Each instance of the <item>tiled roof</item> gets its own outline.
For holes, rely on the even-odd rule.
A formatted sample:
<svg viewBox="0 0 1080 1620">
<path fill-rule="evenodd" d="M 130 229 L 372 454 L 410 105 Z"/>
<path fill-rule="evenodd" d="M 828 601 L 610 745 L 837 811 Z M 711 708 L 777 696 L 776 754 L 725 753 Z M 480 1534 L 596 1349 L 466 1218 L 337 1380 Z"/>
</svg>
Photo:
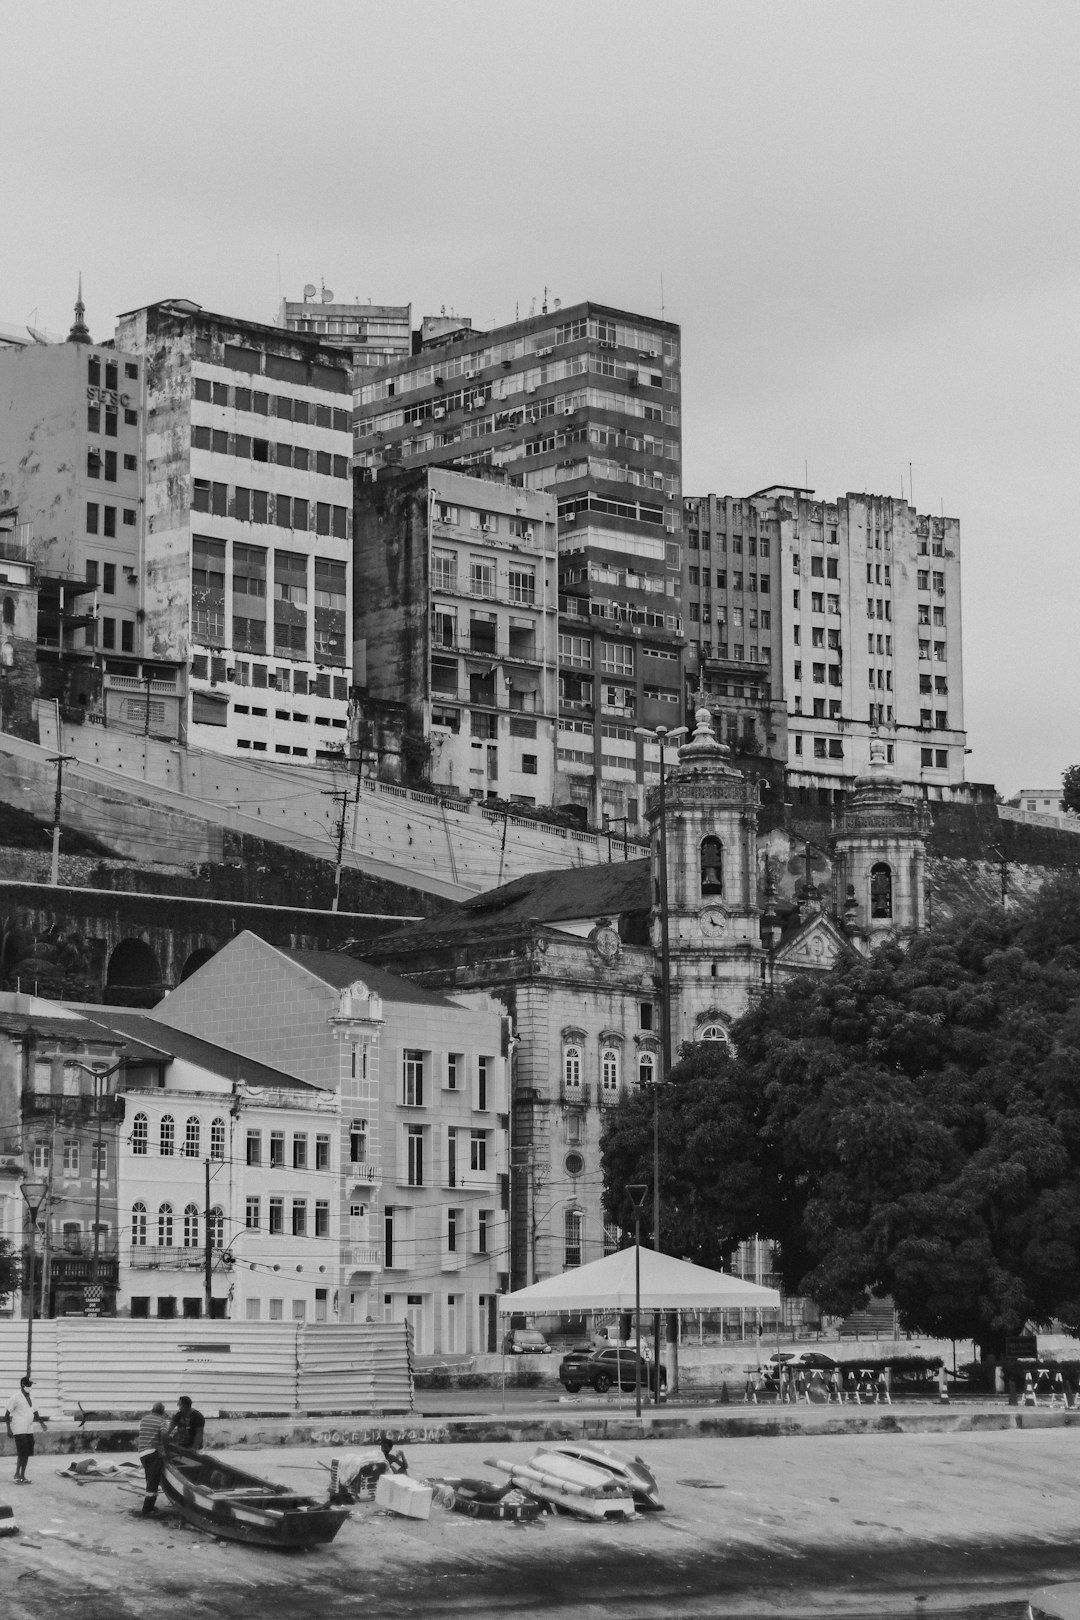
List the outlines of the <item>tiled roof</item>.
<svg viewBox="0 0 1080 1620">
<path fill-rule="evenodd" d="M 462 903 L 456 910 L 433 919 L 428 926 L 441 937 L 459 932 L 523 924 L 533 919 L 548 923 L 604 916 L 614 919 L 625 914 L 648 912 L 650 905 L 650 862 L 647 857 L 629 861 L 615 861 L 602 865 L 533 872 Z"/>
<path fill-rule="evenodd" d="M 281 954 L 336 989 L 343 989 L 360 979 L 386 1002 L 409 1003 L 433 1007 L 460 1009 L 457 1003 L 365 961 L 361 967 L 355 957 L 343 953 L 285 949 L 274 946 Z"/>
<path fill-rule="evenodd" d="M 194 1064 L 220 1077 L 253 1086 L 300 1089 L 309 1091 L 322 1089 L 291 1075 L 239 1053 L 186 1032 L 160 1023 L 147 1013 L 102 1007 L 102 1023 L 117 1031 L 130 1046 L 134 1043 L 141 1045 L 148 1061 L 174 1057 Z"/>
</svg>

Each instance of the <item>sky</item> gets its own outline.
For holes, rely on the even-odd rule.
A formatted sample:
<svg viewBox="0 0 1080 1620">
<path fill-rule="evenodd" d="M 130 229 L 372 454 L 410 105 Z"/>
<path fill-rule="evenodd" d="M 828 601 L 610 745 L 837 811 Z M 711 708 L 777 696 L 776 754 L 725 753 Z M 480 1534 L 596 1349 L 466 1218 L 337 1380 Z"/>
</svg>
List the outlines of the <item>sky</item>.
<svg viewBox="0 0 1080 1620">
<path fill-rule="evenodd" d="M 540 308 L 546 292 L 568 304 L 586 297 L 682 324 L 684 493 L 743 495 L 774 482 L 809 482 L 823 498 L 855 491 L 910 495 L 919 509 L 960 518 L 968 775 L 1010 796 L 1023 786 L 1053 786 L 1080 755 L 1079 551 L 1073 534 L 1080 364 L 1080 96 L 1080 7 L 1072 0 L 665 0 L 326 0 L 40 1 L 5 8 L 0 320 L 66 332 L 80 270 L 93 336 L 110 336 L 117 313 L 166 296 L 185 296 L 215 311 L 268 321 L 310 281 L 343 297 L 413 305 L 414 321 L 445 306 L 484 328 Z"/>
</svg>

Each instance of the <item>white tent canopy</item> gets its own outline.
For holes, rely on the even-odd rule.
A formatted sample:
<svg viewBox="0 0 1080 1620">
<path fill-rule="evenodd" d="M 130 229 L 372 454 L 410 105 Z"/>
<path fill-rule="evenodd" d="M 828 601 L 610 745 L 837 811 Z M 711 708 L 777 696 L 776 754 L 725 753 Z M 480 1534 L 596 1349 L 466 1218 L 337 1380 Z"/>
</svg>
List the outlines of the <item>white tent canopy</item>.
<svg viewBox="0 0 1080 1620">
<path fill-rule="evenodd" d="M 643 1311 L 686 1309 L 780 1309 L 781 1299 L 779 1292 L 644 1248 L 640 1249 L 640 1303 Z M 636 1305 L 635 1249 L 631 1247 L 498 1298 L 500 1312 L 540 1313 L 547 1311 L 583 1312 L 599 1309 L 634 1310 Z"/>
</svg>

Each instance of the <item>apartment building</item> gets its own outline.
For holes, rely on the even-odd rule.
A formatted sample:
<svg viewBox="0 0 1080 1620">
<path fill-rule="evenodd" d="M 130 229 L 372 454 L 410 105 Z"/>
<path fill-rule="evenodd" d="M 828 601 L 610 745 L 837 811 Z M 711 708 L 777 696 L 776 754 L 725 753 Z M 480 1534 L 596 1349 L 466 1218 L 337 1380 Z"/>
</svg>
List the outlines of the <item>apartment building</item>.
<svg viewBox="0 0 1080 1620">
<path fill-rule="evenodd" d="M 206 312 L 194 303 L 174 298 L 121 315 L 116 343 L 144 369 L 144 464 L 145 530 L 139 599 L 147 647 L 182 666 L 187 680 L 184 735 L 201 747 L 309 761 L 341 755 L 347 740 L 350 662 L 351 506 L 348 357 L 339 350 L 299 333 Z"/>
<path fill-rule="evenodd" d="M 278 324 L 283 328 L 308 335 L 348 354 L 351 365 L 360 372 L 394 363 L 410 355 L 412 348 L 411 305 L 398 306 L 338 301 L 326 288 L 316 289 L 309 283 L 301 301 L 282 299 Z"/>
<path fill-rule="evenodd" d="M 222 1044 L 322 1089 L 337 1100 L 339 1131 L 336 1147 L 340 1277 L 339 1320 L 409 1320 L 420 1354 L 474 1351 L 496 1347 L 495 1298 L 508 1272 L 508 1020 L 489 1007 L 469 1008 L 344 954 L 283 950 L 243 932 L 176 988 L 153 1014 L 165 1025 Z"/>
<path fill-rule="evenodd" d="M 555 797 L 584 805 L 593 819 L 627 817 L 631 828 L 642 823 L 645 786 L 659 774 L 659 751 L 639 731 L 678 724 L 681 713 L 681 387 L 679 327 L 588 301 L 515 321 L 489 332 L 435 331 L 415 355 L 360 384 L 354 397 L 355 465 L 374 473 L 389 464 L 500 468 L 517 487 L 556 495 L 559 533 L 560 693 Z"/>
<path fill-rule="evenodd" d="M 558 568 L 555 497 L 509 485 L 504 475 L 472 476 L 442 468 L 387 468 L 375 476 L 365 470 L 357 474 L 354 515 L 354 569 L 355 683 L 363 719 L 380 739 L 380 759 L 397 748 L 405 779 L 426 780 L 465 796 L 506 799 L 529 805 L 551 805 L 555 792 L 555 743 L 558 718 Z"/>
<path fill-rule="evenodd" d="M 0 513 L 16 517 L 3 539 L 4 558 L 33 567 L 38 593 L 36 642 L 40 692 L 99 721 L 143 730 L 148 716 L 154 733 L 177 734 L 177 671 L 146 639 L 142 625 L 144 364 L 140 355 L 91 338 L 80 293 L 69 341 L 0 345 Z"/>
<path fill-rule="evenodd" d="M 695 663 L 729 742 L 745 736 L 787 767 L 789 786 L 796 795 L 824 795 L 832 803 L 865 769 L 872 735 L 884 738 L 888 762 L 901 782 L 918 787 L 925 798 L 964 797 L 964 732 L 959 521 L 920 513 L 899 498 L 851 493 L 831 503 L 795 486 L 772 486 L 740 501 L 712 496 L 684 503 L 687 616 Z"/>
</svg>

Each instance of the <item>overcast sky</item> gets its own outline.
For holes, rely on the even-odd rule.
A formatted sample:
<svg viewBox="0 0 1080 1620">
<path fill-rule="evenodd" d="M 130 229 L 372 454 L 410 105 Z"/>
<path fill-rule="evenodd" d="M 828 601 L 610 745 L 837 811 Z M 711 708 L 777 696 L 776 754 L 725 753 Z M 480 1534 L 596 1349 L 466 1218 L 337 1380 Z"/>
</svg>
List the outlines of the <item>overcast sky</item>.
<svg viewBox="0 0 1080 1620">
<path fill-rule="evenodd" d="M 485 326 L 526 314 L 548 292 L 568 303 L 588 297 L 646 313 L 664 312 L 684 329 L 684 492 L 744 494 L 773 481 L 809 481 L 823 497 L 864 490 L 899 495 L 913 464 L 915 505 L 961 519 L 969 775 L 1005 791 L 1051 784 L 1080 756 L 1077 519 L 1080 4 L 1037 0 L 867 0 L 863 3 L 597 0 L 379 0 L 191 0 L 37 4 L 5 8 L 0 319 L 66 331 L 79 269 L 94 337 L 110 335 L 116 313 L 165 296 L 186 296 L 216 311 L 273 320 L 279 297 L 321 280 L 341 297 L 413 304 L 414 318 L 447 306 Z"/>
</svg>

